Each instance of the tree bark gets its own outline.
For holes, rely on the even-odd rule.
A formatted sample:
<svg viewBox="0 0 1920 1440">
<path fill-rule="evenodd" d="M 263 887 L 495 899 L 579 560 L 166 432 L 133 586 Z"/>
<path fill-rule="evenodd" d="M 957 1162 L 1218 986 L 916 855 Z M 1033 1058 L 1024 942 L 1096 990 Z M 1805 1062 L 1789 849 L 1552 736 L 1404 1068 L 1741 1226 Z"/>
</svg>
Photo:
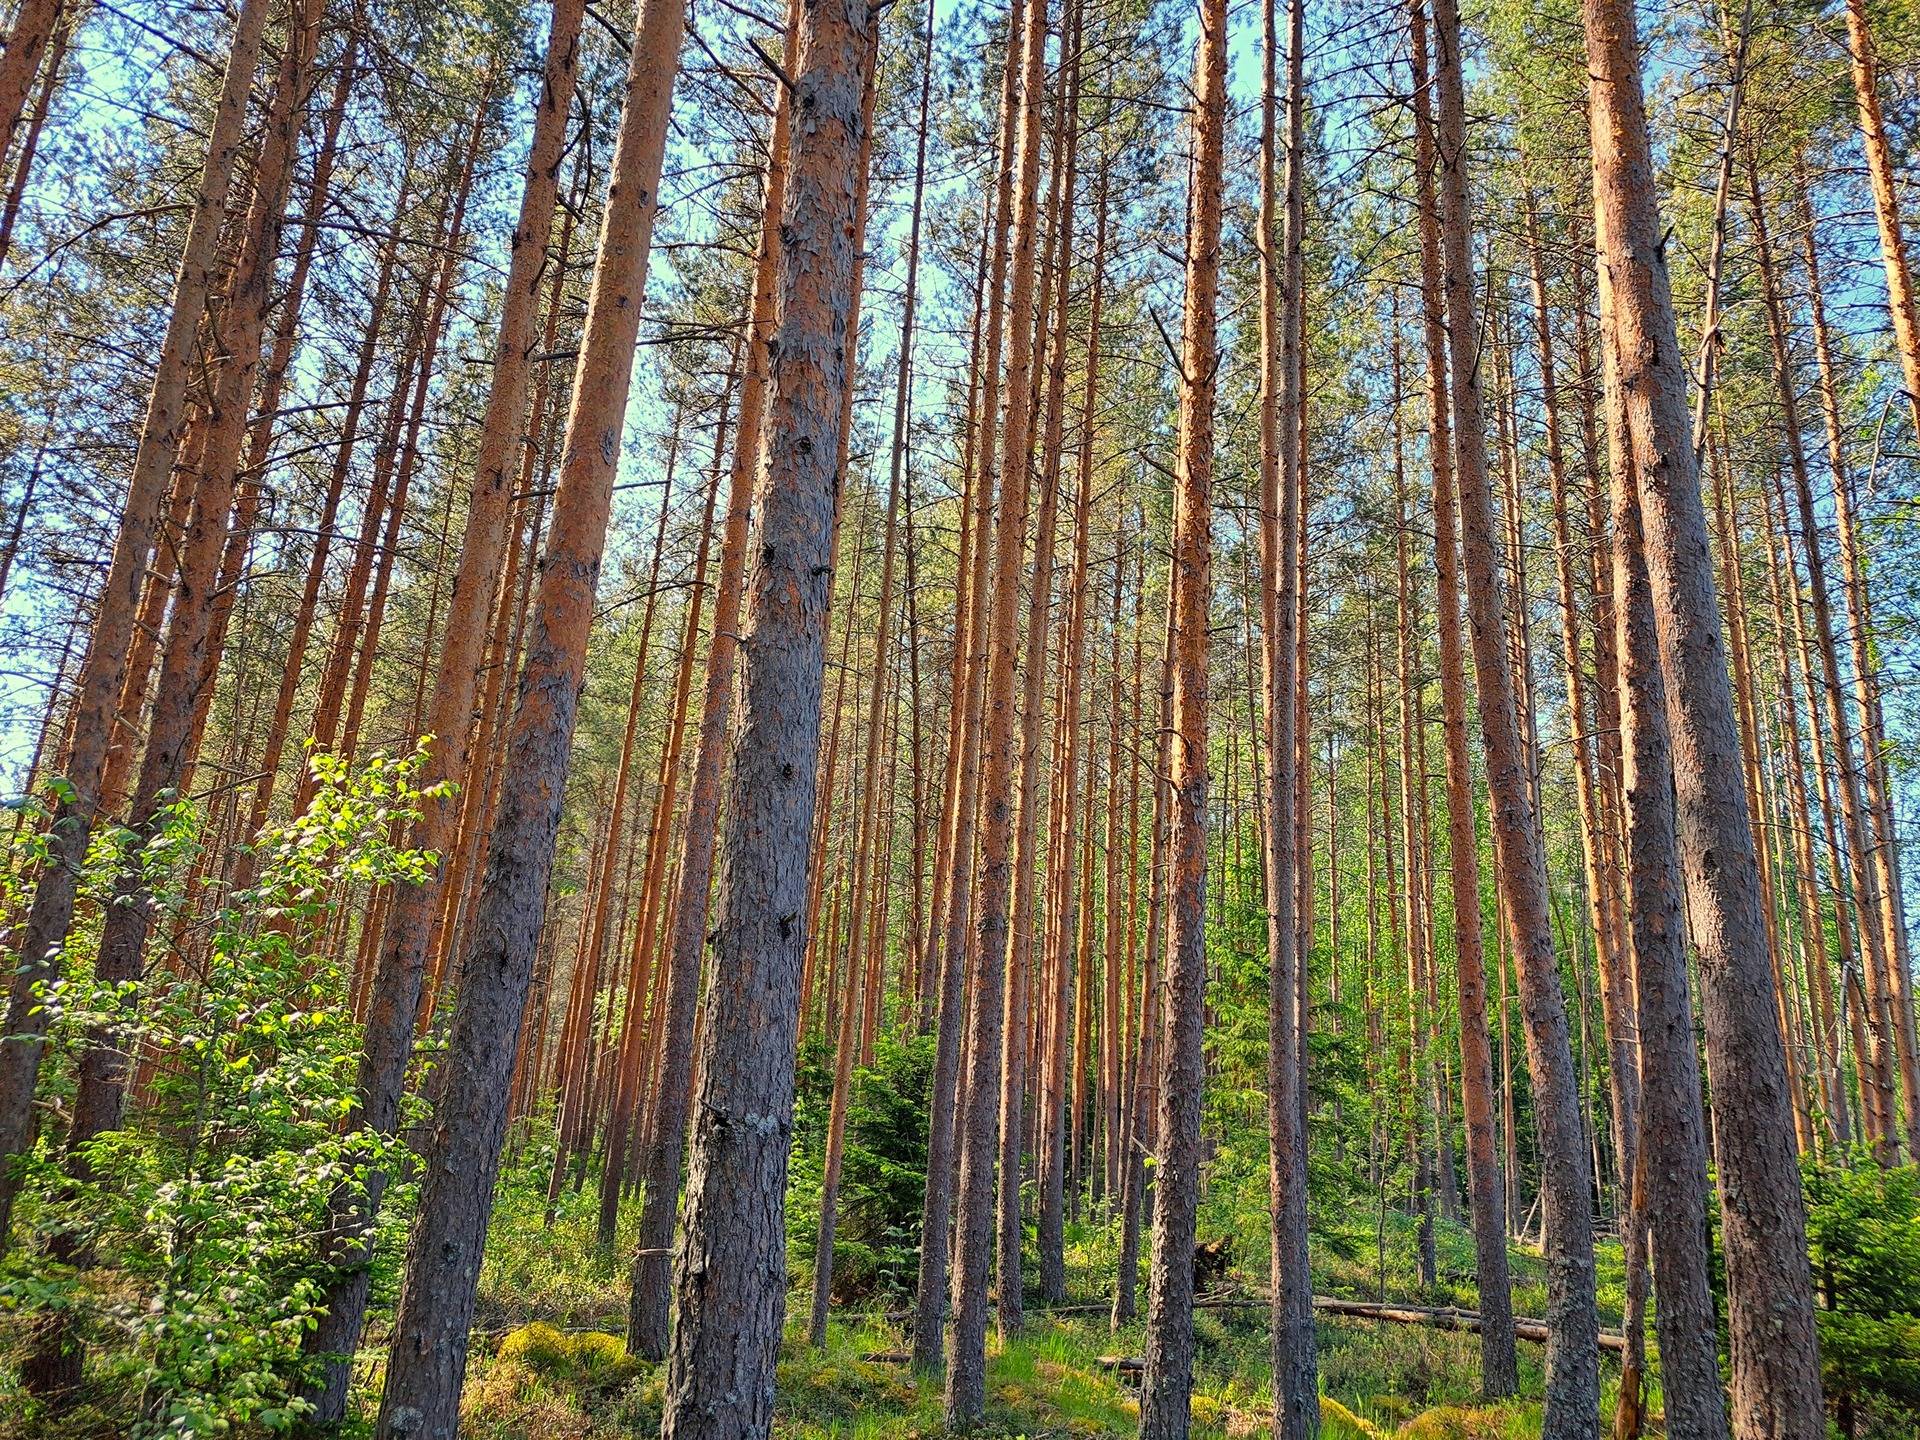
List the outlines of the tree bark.
<svg viewBox="0 0 1920 1440">
<path fill-rule="evenodd" d="M 644 0 L 637 15 L 624 106 L 554 505 L 554 513 L 508 745 L 507 778 L 489 842 L 486 872 L 442 1065 L 448 1077 L 409 1255 L 375 1435 L 382 1440 L 454 1437 L 475 1292 L 503 1136 L 512 1062 L 547 895 L 642 306 L 670 105 L 685 17 L 684 0 Z"/>
<path fill-rule="evenodd" d="M 179 453 L 187 416 L 187 391 L 195 369 L 194 343 L 218 269 L 218 243 L 236 157 L 242 143 L 248 98 L 270 7 L 268 0 L 245 0 L 239 11 L 175 282 L 167 327 L 161 342 L 107 577 L 96 604 L 92 636 L 76 682 L 68 722 L 71 739 L 63 769 L 70 791 L 54 805 L 48 836 L 49 854 L 40 867 L 21 937 L 0 1058 L 0 1247 L 4 1246 L 19 1178 L 13 1162 L 32 1144 L 34 1097 L 49 1016 L 38 997 L 52 974 L 52 953 L 71 927 L 78 881 L 98 809 L 136 610 L 169 478 Z"/>
<path fill-rule="evenodd" d="M 1199 1196 L 1206 1004 L 1205 893 L 1207 855 L 1209 652 L 1218 283 L 1226 116 L 1227 0 L 1206 0 L 1201 9 L 1194 73 L 1193 146 L 1186 247 L 1186 299 L 1182 343 L 1170 588 L 1173 704 L 1171 750 L 1172 826 L 1168 850 L 1170 896 L 1156 1183 L 1141 1414 L 1142 1440 L 1183 1440 L 1190 1430 L 1193 1359 L 1194 1246 Z M 1312 1435 L 1314 1427 L 1288 1428 L 1293 1397 L 1276 1384 L 1276 1433 Z M 1276 1333 L 1294 1314 L 1290 1296 L 1275 1301 Z M 1276 1140 L 1275 1179 L 1282 1167 L 1281 1149 L 1304 1135 L 1292 1130 Z M 1277 1107 L 1289 1127 L 1298 1111 L 1284 1097 Z M 1276 1377 L 1292 1353 L 1276 1342 Z M 1290 161 L 1290 182 L 1300 181 L 1297 146 Z M 1275 1052 L 1285 1080 L 1294 1073 L 1283 1052 Z M 1276 1218 L 1275 1251 L 1283 1247 L 1279 1227 L 1295 1216 Z M 1276 963 L 1276 991 L 1291 976 Z M 1280 694 L 1281 707 L 1291 709 L 1291 696 Z"/>
<path fill-rule="evenodd" d="M 1740 754 L 1692 443 L 1645 116 L 1635 16 L 1624 0 L 1585 0 L 1597 243 L 1610 286 L 1611 331 L 1626 408 L 1673 749 L 1676 815 L 1689 928 L 1699 952 L 1729 1292 L 1734 1432 L 1744 1438 L 1818 1435 L 1825 1427 L 1801 1192 L 1796 1162 L 1782 1038 L 1779 1033 Z"/>
<path fill-rule="evenodd" d="M 784 1216 L 802 956 L 806 943 L 807 859 L 815 802 L 833 529 L 839 483 L 838 432 L 849 376 L 848 341 L 853 315 L 865 90 L 876 51 L 878 16 L 860 0 L 824 0 L 801 11 L 790 69 L 797 124 L 790 149 L 791 177 L 782 208 L 777 331 L 769 381 L 770 400 L 756 498 L 727 809 L 730 818 L 703 1038 L 685 1233 L 675 1271 L 680 1323 L 672 1335 L 662 1436 L 667 1440 L 729 1440 L 768 1434 L 785 1292 Z"/>
<path fill-rule="evenodd" d="M 1532 806 L 1510 662 L 1503 638 L 1508 619 L 1505 589 L 1495 555 L 1478 358 L 1481 338 L 1474 295 L 1461 26 L 1454 0 L 1435 0 L 1437 131 L 1449 349 L 1454 361 L 1451 388 L 1456 492 L 1461 522 L 1462 556 L 1502 901 L 1514 943 L 1542 1154 L 1550 1339 L 1547 1357 L 1545 1429 L 1559 1437 L 1596 1434 L 1599 1402 L 1590 1165 L 1586 1157 L 1578 1088 L 1555 954 L 1543 846 Z M 1475 1193 L 1475 1210 L 1495 1203 L 1490 1195 Z"/>
<path fill-rule="evenodd" d="M 1012 218 L 1012 262 L 1006 318 L 1010 330 L 1001 447 L 1003 485 L 993 531 L 993 570 L 986 645 L 979 791 L 983 816 L 978 864 L 979 884 L 968 965 L 972 978 L 959 1130 L 960 1162 L 953 1282 L 954 1323 L 945 1391 L 945 1413 L 950 1428 L 977 1424 L 984 1412 L 988 1273 L 994 1248 L 994 1178 L 1012 877 L 1015 677 L 1019 657 L 1018 604 L 1028 510 L 1032 406 L 1034 253 L 1038 234 L 1038 184 L 1048 0 L 1029 0 L 1022 37 L 1020 103 Z"/>
</svg>

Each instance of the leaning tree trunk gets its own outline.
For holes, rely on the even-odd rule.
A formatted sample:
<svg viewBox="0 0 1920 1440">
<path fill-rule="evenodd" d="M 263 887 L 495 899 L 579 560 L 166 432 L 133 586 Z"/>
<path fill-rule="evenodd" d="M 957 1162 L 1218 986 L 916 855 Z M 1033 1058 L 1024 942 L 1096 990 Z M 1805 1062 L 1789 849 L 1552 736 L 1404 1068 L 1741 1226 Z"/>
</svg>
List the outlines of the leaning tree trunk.
<svg viewBox="0 0 1920 1440">
<path fill-rule="evenodd" d="M 225 358 L 214 379 L 205 429 L 202 469 L 194 486 L 194 507 L 178 560 L 173 617 L 160 668 L 153 713 L 131 806 L 129 857 L 137 856 L 161 831 L 168 804 L 180 786 L 202 683 L 214 670 L 207 648 L 211 636 L 212 596 L 226 542 L 255 378 L 258 372 L 298 131 L 321 14 L 319 0 L 300 0 L 289 16 L 290 28 L 267 114 L 239 256 L 218 333 L 217 351 Z M 125 1101 L 128 1046 L 123 1035 L 95 1027 L 80 1055 L 66 1143 L 66 1170 L 78 1180 L 91 1178 L 90 1143 L 121 1124 Z M 106 909 L 95 965 L 95 979 L 108 990 L 139 984 L 153 912 L 144 866 L 133 861 L 117 879 L 113 903 Z M 66 1397 L 81 1380 L 82 1352 L 66 1315 L 35 1337 L 35 1351 L 22 1366 L 22 1381 L 36 1395 Z M 89 1244 L 79 1232 L 63 1231 L 52 1241 L 52 1258 L 67 1264 L 85 1264 Z"/>
<path fill-rule="evenodd" d="M 1173 640 L 1172 827 L 1168 853 L 1170 905 L 1166 952 L 1160 1115 L 1140 1431 L 1144 1440 L 1183 1440 L 1190 1430 L 1193 1357 L 1194 1246 L 1200 1185 L 1202 1095 L 1205 1079 L 1206 956 L 1205 952 L 1208 776 L 1209 630 L 1218 284 L 1226 113 L 1227 0 L 1207 0 L 1201 10 L 1194 79 L 1193 152 L 1186 251 L 1186 291 L 1169 599 Z M 1283 1102 L 1279 1110 L 1291 1122 L 1298 1109 Z M 1277 822 L 1283 812 L 1275 805 L 1268 818 Z M 1280 696 L 1280 706 L 1291 711 L 1291 697 Z M 1295 1073 L 1283 1057 L 1283 1074 Z M 1290 1407 L 1277 1397 L 1280 1415 Z"/>
<path fill-rule="evenodd" d="M 1502 902 L 1514 942 L 1542 1155 L 1548 1294 L 1546 1431 L 1559 1437 L 1597 1434 L 1599 1387 L 1591 1176 L 1564 1000 L 1554 949 L 1543 840 L 1535 818 L 1505 631 L 1508 607 L 1494 546 L 1479 367 L 1481 337 L 1475 304 L 1460 19 L 1454 0 L 1433 0 L 1442 227 L 1457 495 L 1467 600 Z M 1491 1195 L 1475 1194 L 1475 1209 L 1494 1204 Z"/>
<path fill-rule="evenodd" d="M 0 1054 L 0 1245 L 3 1249 L 19 1178 L 14 1162 L 33 1142 L 33 1102 L 50 1014 L 38 998 L 52 976 L 51 957 L 71 927 L 79 875 L 97 814 L 144 574 L 155 542 L 159 513 L 185 430 L 188 388 L 198 364 L 194 343 L 219 266 L 218 246 L 235 160 L 243 141 L 248 98 L 270 8 L 269 0 L 245 0 L 239 12 L 192 211 L 106 580 L 97 600 L 90 644 L 75 685 L 67 724 L 71 738 L 63 773 L 68 788 L 55 806 L 48 834 L 49 847 L 19 939 L 18 962 Z"/>
<path fill-rule="evenodd" d="M 628 1329 L 629 1346 L 645 1359 L 665 1359 L 669 1340 L 672 1248 L 684 1159 L 701 960 L 706 938 L 728 716 L 736 661 L 754 467 L 758 460 L 772 360 L 771 344 L 781 245 L 779 219 L 786 189 L 791 105 L 783 88 L 776 103 L 763 190 L 763 220 L 756 254 L 749 325 L 712 628 L 695 759 L 683 827 L 666 966 L 661 1072 L 653 1103 L 655 1125 L 647 1161 Z M 789 0 L 786 53 L 792 55 L 797 33 L 799 0 Z"/>
<path fill-rule="evenodd" d="M 676 1276 L 679 1323 L 672 1338 L 662 1433 L 666 1440 L 730 1440 L 768 1433 L 786 1284 L 784 1219 L 808 882 L 806 867 L 814 813 L 836 494 L 839 422 L 848 385 L 866 76 L 876 57 L 878 15 L 860 0 L 824 0 L 802 9 L 789 68 L 795 112 L 808 118 L 792 135 L 790 184 L 781 210 L 778 314 L 762 460 L 756 489 L 727 806 L 729 822 L 702 1050 L 685 1227 Z"/>
<path fill-rule="evenodd" d="M 542 927 L 641 313 L 670 105 L 685 17 L 684 0 L 644 0 L 636 20 L 624 107 L 579 358 L 548 545 L 507 749 L 506 778 L 488 845 L 488 860 L 442 1064 L 447 1078 L 411 1243 L 376 1432 L 383 1439 L 454 1436 L 478 1275 L 504 1131 L 515 1045 Z"/>
<path fill-rule="evenodd" d="M 1625 405 L 1673 748 L 1676 813 L 1688 919 L 1700 962 L 1728 1284 L 1733 1374 L 1733 1429 L 1742 1437 L 1802 1437 L 1826 1431 L 1803 1210 L 1787 1081 L 1734 713 L 1686 401 L 1686 377 L 1677 339 L 1644 105 L 1635 15 L 1626 0 L 1585 0 L 1583 14 L 1591 85 L 1590 110 L 1598 251 L 1611 285 L 1611 328 Z"/>
<path fill-rule="evenodd" d="M 510 494 L 527 407 L 536 316 L 556 198 L 562 148 L 574 90 L 584 0 L 557 0 L 551 17 L 545 74 L 536 112 L 519 217 L 514 231 L 487 406 L 481 426 L 459 567 L 455 575 L 427 733 L 436 744 L 421 783 L 470 782 L 467 747 L 487 624 L 505 548 Z M 442 900 L 443 858 L 431 880 L 395 890 L 372 982 L 358 1082 L 358 1124 L 376 1135 L 391 1135 L 397 1122 L 413 1041 L 432 923 Z M 363 1330 L 371 1280 L 365 1239 L 388 1179 L 378 1169 L 368 1172 L 363 1188 L 348 1186 L 337 1199 L 326 1243 L 336 1270 L 324 1294 L 325 1315 L 308 1337 L 307 1352 L 331 1356 L 314 1399 L 317 1423 L 334 1424 L 345 1415 L 351 1361 Z M 444 857 L 451 845 L 457 806 L 443 800 L 427 805 L 408 844 Z"/>
<path fill-rule="evenodd" d="M 1470 1195 L 1480 1302 L 1484 1319 L 1481 1335 L 1483 1393 L 1491 1398 L 1514 1394 L 1518 1384 L 1507 1246 L 1506 1195 L 1494 1133 L 1491 1041 L 1487 1021 L 1478 837 L 1468 750 L 1466 661 L 1463 646 L 1458 528 L 1462 518 L 1454 442 L 1463 374 L 1449 374 L 1448 356 L 1464 352 L 1448 343 L 1442 233 L 1433 181 L 1435 151 L 1427 75 L 1425 19 L 1416 0 L 1410 12 L 1415 89 L 1416 185 L 1419 194 L 1423 312 L 1429 375 L 1436 602 L 1451 875 Z M 1413 872 L 1409 853 L 1407 883 L 1410 894 L 1425 881 Z M 1482 505 L 1486 505 L 1484 458 L 1481 473 Z"/>
</svg>

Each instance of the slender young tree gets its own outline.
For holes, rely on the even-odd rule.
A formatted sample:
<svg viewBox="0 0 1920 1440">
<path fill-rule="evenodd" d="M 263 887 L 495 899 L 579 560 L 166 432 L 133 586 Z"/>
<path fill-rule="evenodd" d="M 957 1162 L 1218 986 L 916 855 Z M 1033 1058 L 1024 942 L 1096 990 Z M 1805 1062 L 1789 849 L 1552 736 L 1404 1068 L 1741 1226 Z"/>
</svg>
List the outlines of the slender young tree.
<svg viewBox="0 0 1920 1440">
<path fill-rule="evenodd" d="M 1306 1043 L 1296 999 L 1305 962 L 1300 950 L 1297 873 L 1302 863 L 1292 805 L 1297 786 L 1299 695 L 1304 683 L 1299 666 L 1299 541 L 1305 477 L 1303 356 L 1305 177 L 1304 3 L 1294 0 L 1288 6 L 1285 166 L 1277 198 L 1277 37 L 1272 0 L 1263 9 L 1260 247 L 1261 606 L 1262 610 L 1265 749 L 1263 851 L 1266 891 L 1269 988 L 1267 1100 L 1270 1164 L 1273 1359 L 1276 1433 L 1288 1440 L 1314 1436 L 1318 1429 L 1311 1282 L 1307 1238 L 1307 1158 L 1300 1057 Z"/>
<path fill-rule="evenodd" d="M 1173 702 L 1171 759 L 1172 825 L 1168 851 L 1170 905 L 1167 938 L 1156 1183 L 1141 1416 L 1142 1440 L 1180 1440 L 1190 1432 L 1193 1355 L 1194 1246 L 1200 1183 L 1202 1093 L 1205 1081 L 1204 1024 L 1206 1011 L 1205 890 L 1207 857 L 1209 657 L 1218 293 L 1226 114 L 1227 10 L 1225 0 L 1209 0 L 1202 6 L 1194 72 L 1193 147 L 1186 244 L 1186 300 L 1182 342 L 1170 591 Z M 1299 1112 L 1291 1105 L 1280 1106 L 1290 1122 Z"/>
<path fill-rule="evenodd" d="M 1001 446 L 1003 486 L 992 535 L 993 563 L 985 663 L 979 790 L 982 813 L 977 895 L 967 964 L 973 982 L 968 1003 L 962 1109 L 959 1114 L 960 1165 L 952 1282 L 954 1321 L 945 1391 L 945 1410 L 950 1427 L 976 1425 L 984 1412 L 988 1274 L 995 1244 L 995 1164 L 998 1148 L 999 1075 L 1003 1061 L 1004 1001 L 1012 892 L 1016 679 L 1019 656 L 1018 609 L 1028 513 L 1033 395 L 1035 254 L 1039 233 L 1039 170 L 1048 0 L 1029 0 L 1023 29 L 1007 322 L 1010 327 Z"/>
<path fill-rule="evenodd" d="M 1554 944 L 1543 839 L 1534 814 L 1510 657 L 1504 638 L 1508 617 L 1506 590 L 1496 554 L 1484 428 L 1480 359 L 1482 340 L 1475 296 L 1460 17 L 1454 0 L 1434 0 L 1436 129 L 1451 389 L 1455 491 L 1461 523 L 1462 561 L 1502 903 L 1514 947 L 1541 1146 L 1548 1282 L 1548 1344 L 1545 1427 L 1557 1436 L 1596 1435 L 1600 1400 L 1590 1162 L 1581 1115 L 1579 1089 Z"/>
<path fill-rule="evenodd" d="M 1468 744 L 1466 657 L 1462 641 L 1459 470 L 1455 462 L 1456 387 L 1461 378 L 1449 363 L 1459 353 L 1448 335 L 1440 216 L 1434 194 L 1437 151 L 1431 113 L 1425 23 L 1419 0 L 1410 7 L 1424 329 L 1428 356 L 1430 456 L 1432 472 L 1435 590 L 1456 976 L 1460 1007 L 1463 1106 L 1466 1118 L 1468 1174 L 1483 1325 L 1481 1331 L 1483 1392 L 1490 1397 L 1514 1394 L 1518 1381 L 1507 1248 L 1506 1198 L 1493 1131 L 1491 1042 L 1488 1031 L 1479 845 Z M 1407 883 L 1410 896 L 1426 882 L 1414 874 L 1411 848 L 1407 857 Z M 1407 814 L 1402 823 L 1425 836 L 1426 827 Z M 1432 966 L 1431 947 L 1421 941 L 1418 948 Z"/>
</svg>

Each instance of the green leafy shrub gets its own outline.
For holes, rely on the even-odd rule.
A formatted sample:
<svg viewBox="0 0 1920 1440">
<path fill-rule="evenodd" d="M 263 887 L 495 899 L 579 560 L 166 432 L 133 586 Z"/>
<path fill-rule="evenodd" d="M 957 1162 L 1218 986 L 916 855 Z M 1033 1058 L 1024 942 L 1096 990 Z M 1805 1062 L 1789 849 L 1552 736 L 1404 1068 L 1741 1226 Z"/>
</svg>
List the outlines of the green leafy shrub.
<svg viewBox="0 0 1920 1440">
<path fill-rule="evenodd" d="M 75 1176 L 52 1164 L 54 1136 L 44 1136 L 22 1199 L 34 1235 L 13 1249 L 0 1284 L 0 1301 L 27 1326 L 54 1309 L 68 1313 L 80 1337 L 103 1352 L 89 1381 L 137 1414 L 125 1433 L 191 1436 L 292 1428 L 302 1411 L 303 1339 L 315 1321 L 324 1275 L 317 1248 L 335 1193 L 371 1165 L 388 1163 L 395 1149 L 345 1125 L 355 1103 L 360 1030 L 348 1001 L 350 979 L 320 935 L 366 888 L 423 880 L 434 857 L 395 845 L 427 795 L 413 784 L 427 751 L 397 760 L 377 756 L 357 770 L 326 755 L 312 758 L 317 792 L 303 815 L 260 838 L 257 884 L 232 898 L 203 934 L 168 921 L 179 900 L 178 878 L 197 845 L 196 818 L 184 803 L 169 809 L 153 840 L 136 855 L 97 849 L 88 889 L 104 894 L 119 863 L 141 864 L 161 907 L 143 981 L 103 991 L 84 974 L 77 952 L 42 999 L 54 1012 L 49 1084 L 57 1089 L 86 1036 L 108 1035 L 134 1055 L 137 1098 L 124 1127 L 96 1138 Z M 38 1242 L 57 1230 L 80 1235 L 92 1262 L 81 1270 L 51 1265 Z"/>
</svg>

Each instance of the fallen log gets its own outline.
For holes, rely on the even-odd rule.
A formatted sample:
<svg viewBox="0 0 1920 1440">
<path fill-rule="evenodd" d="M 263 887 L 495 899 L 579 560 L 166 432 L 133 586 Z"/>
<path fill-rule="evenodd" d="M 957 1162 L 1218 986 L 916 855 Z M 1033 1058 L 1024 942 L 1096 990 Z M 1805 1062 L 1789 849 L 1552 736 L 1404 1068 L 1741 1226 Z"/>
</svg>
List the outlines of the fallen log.
<svg viewBox="0 0 1920 1440">
<path fill-rule="evenodd" d="M 1315 1295 L 1314 1306 L 1319 1313 L 1342 1318 L 1431 1326 L 1435 1328 L 1479 1333 L 1482 1324 L 1479 1312 L 1456 1307 L 1431 1307 L 1347 1300 Z M 1201 1297 L 1194 1301 L 1194 1309 L 1267 1309 L 1271 1303 L 1262 1297 Z M 1517 1338 L 1544 1344 L 1548 1338 L 1548 1325 L 1542 1320 L 1516 1317 L 1514 1325 Z M 1598 1335 L 1600 1349 L 1623 1354 L 1626 1342 L 1621 1334 L 1602 1330 Z M 1143 1363 L 1130 1357 L 1102 1356 L 1099 1364 L 1128 1372 Z"/>
<path fill-rule="evenodd" d="M 1426 1307 L 1345 1300 L 1318 1296 L 1313 1299 L 1316 1311 L 1330 1315 L 1395 1323 L 1422 1324 L 1444 1329 L 1480 1332 L 1482 1322 L 1479 1312 L 1455 1307 Z M 1548 1338 L 1548 1326 L 1541 1320 L 1515 1317 L 1514 1326 L 1517 1338 L 1544 1344 Z M 1625 1336 L 1615 1332 L 1600 1331 L 1598 1339 L 1601 1349 L 1616 1353 L 1625 1352 Z"/>
</svg>

